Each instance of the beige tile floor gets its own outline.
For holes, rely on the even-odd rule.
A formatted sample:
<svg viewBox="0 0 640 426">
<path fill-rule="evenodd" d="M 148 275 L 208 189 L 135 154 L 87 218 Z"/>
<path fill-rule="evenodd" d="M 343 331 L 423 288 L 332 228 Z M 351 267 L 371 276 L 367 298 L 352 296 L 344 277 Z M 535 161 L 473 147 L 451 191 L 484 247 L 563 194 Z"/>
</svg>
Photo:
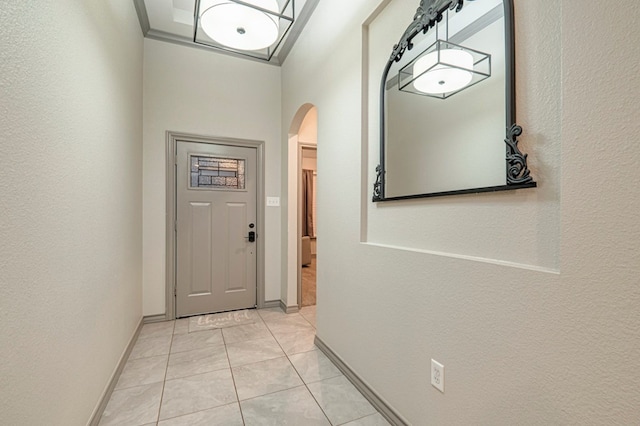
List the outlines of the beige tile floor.
<svg viewBox="0 0 640 426">
<path fill-rule="evenodd" d="M 316 307 L 309 306 L 294 314 L 285 314 L 279 309 L 252 310 L 235 313 L 231 317 L 205 316 L 144 325 L 142 330 L 102 417 L 100 425 L 136 426 L 261 425 L 321 425 L 376 426 L 389 424 L 314 344 Z"/>
<path fill-rule="evenodd" d="M 317 259 L 315 255 L 312 256 L 310 265 L 302 266 L 301 271 L 301 285 L 302 305 L 303 307 L 316 305 L 316 294 L 317 284 L 316 286 L 317 275 L 316 271 L 317 267 Z"/>
</svg>

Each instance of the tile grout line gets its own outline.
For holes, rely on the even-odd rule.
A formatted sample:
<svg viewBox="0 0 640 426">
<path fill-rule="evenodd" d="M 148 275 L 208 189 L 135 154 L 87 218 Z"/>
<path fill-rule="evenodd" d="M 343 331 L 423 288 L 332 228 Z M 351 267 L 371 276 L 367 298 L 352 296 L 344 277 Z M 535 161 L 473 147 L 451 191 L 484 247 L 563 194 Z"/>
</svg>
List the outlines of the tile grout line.
<svg viewBox="0 0 640 426">
<path fill-rule="evenodd" d="M 177 351 L 176 351 L 171 354 L 179 354 L 196 351 L 199 350 L 209 349 L 213 347 L 220 346 L 224 346 L 220 344 L 211 344 L 203 347 L 193 349 Z"/>
<path fill-rule="evenodd" d="M 344 376 L 341 372 L 337 375 L 333 377 L 326 378 L 308 383 L 303 379 L 300 374 L 291 361 L 288 354 L 283 349 L 270 327 L 265 323 L 265 324 L 276 340 L 285 354 L 285 355 L 302 381 L 303 384 L 327 419 L 328 422 L 333 426 L 337 426 L 344 425 L 351 422 L 364 419 L 379 413 L 376 409 L 374 413 L 370 414 L 354 419 L 341 423 L 334 425 L 331 421 L 313 393 L 309 389 L 308 385 L 322 382 L 326 380 L 331 380 L 339 377 Z M 296 313 L 306 320 L 313 328 L 317 333 L 317 328 L 305 315 L 300 312 Z M 330 360 L 332 365 L 337 368 L 334 363 Z M 307 353 L 312 351 L 300 352 L 303 353 Z M 313 350 L 319 350 L 317 347 Z M 290 354 L 293 355 L 297 355 L 301 353 L 296 354 Z"/>
<path fill-rule="evenodd" d="M 227 347 L 226 339 L 225 338 L 224 333 L 221 328 L 221 333 L 225 350 L 225 354 L 226 354 L 229 365 L 230 372 L 237 401 L 239 411 L 241 416 L 242 424 L 246 425 L 242 408 L 240 401 L 237 387 L 234 374 L 229 355 Z"/>
<path fill-rule="evenodd" d="M 236 388 L 235 384 L 235 380 L 233 376 L 233 372 L 230 365 L 230 361 L 226 347 L 226 343 L 224 338 L 224 334 L 221 328 L 210 329 L 213 330 L 220 330 L 223 341 L 222 345 L 225 349 L 225 353 L 229 364 L 229 368 L 234 386 L 234 391 L 236 392 L 237 402 L 242 419 L 244 425 L 245 424 L 243 415 L 240 406 Z M 176 416 L 165 419 L 163 421 L 191 415 L 203 412 L 212 409 L 233 405 L 234 403 L 229 404 L 225 404 L 217 407 L 206 408 L 190 413 L 181 414 Z M 204 373 L 199 373 L 187 376 L 176 378 L 178 379 L 197 376 L 202 374 L 206 374 L 210 372 Z M 211 345 L 207 347 L 193 350 L 209 349 L 218 345 Z M 182 352 L 175 352 L 178 354 L 187 352 L 191 351 L 184 351 Z M 214 370 L 211 372 L 226 370 L 225 369 Z M 192 334 L 188 330 L 187 334 Z M 165 375 L 165 384 L 166 382 L 166 373 Z M 201 330 L 204 331 L 211 331 L 209 330 Z"/>
<path fill-rule="evenodd" d="M 294 369 L 302 381 L 305 387 L 309 393 L 312 397 L 316 404 L 320 409 L 323 414 L 330 425 L 333 425 L 327 414 L 323 408 L 318 401 L 315 395 L 311 391 L 308 386 L 309 384 L 303 379 L 293 363 L 292 363 L 287 354 L 287 357 L 292 365 Z M 315 383 L 317 382 L 312 382 Z"/>
<path fill-rule="evenodd" d="M 172 381 L 176 380 L 185 379 L 197 376 L 205 375 L 206 374 L 213 373 L 225 370 L 226 368 L 221 368 L 213 370 L 207 371 L 206 371 L 198 373 L 190 374 L 169 379 L 165 380 L 166 381 Z"/>
<path fill-rule="evenodd" d="M 174 318 L 173 322 L 173 326 L 171 336 L 171 340 L 169 348 L 169 352 L 167 355 L 167 363 L 165 369 L 164 379 L 162 383 L 162 391 L 160 397 L 160 402 L 157 415 L 156 426 L 160 421 L 160 416 L 165 389 L 168 370 L 168 366 L 169 360 L 171 356 L 171 350 L 173 343 L 175 329 L 177 321 Z"/>
<path fill-rule="evenodd" d="M 153 385 L 162 382 L 162 380 L 158 380 L 150 383 L 145 383 L 141 384 L 139 383 L 127 386 L 128 387 L 123 387 L 115 388 L 113 392 L 117 391 L 126 390 L 138 387 L 147 386 Z M 164 354 L 162 355 L 156 355 L 147 357 L 139 358 L 131 360 L 132 362 L 146 360 L 153 358 L 168 357 L 168 355 Z M 127 363 L 129 362 L 128 360 Z"/>
<path fill-rule="evenodd" d="M 380 414 L 376 409 L 376 412 L 372 414 L 365 415 L 361 417 L 342 423 L 335 425 L 336 426 L 343 426 L 348 424 L 349 423 L 365 419 L 369 417 L 373 417 L 377 415 L 381 415 Z"/>
<path fill-rule="evenodd" d="M 285 355 L 285 356 L 302 382 L 307 391 L 312 397 L 312 398 L 330 425 L 333 425 L 329 418 L 327 414 L 322 407 L 318 402 L 316 398 L 310 390 L 307 383 L 304 380 L 286 352 L 282 347 L 280 343 L 273 333 L 273 332 L 267 323 L 265 321 L 265 324 Z M 302 317 L 308 322 L 302 315 L 297 313 Z M 317 329 L 313 326 L 314 330 Z"/>
<path fill-rule="evenodd" d="M 245 402 L 253 400 L 267 396 L 272 395 L 283 392 L 304 387 L 304 382 L 302 382 L 302 384 L 290 388 L 279 390 L 269 392 L 264 394 L 253 396 L 249 398 L 243 399 L 242 402 Z"/>
<path fill-rule="evenodd" d="M 315 329 L 313 330 L 317 330 L 316 325 L 315 325 L 300 311 L 299 314 Z M 302 307 L 301 310 L 305 308 L 306 307 Z M 313 305 L 311 306 L 315 306 L 317 305 Z"/>
<path fill-rule="evenodd" d="M 188 416 L 206 411 L 212 409 L 218 408 L 225 407 L 229 405 L 233 405 L 233 403 L 214 407 L 201 409 L 191 413 L 187 413 L 168 418 L 162 420 L 168 420 Z M 180 379 L 189 377 L 193 377 L 198 375 L 210 373 L 211 372 L 222 371 L 225 369 L 221 369 L 203 373 L 199 373 L 187 376 L 183 376 L 175 379 Z M 221 336 L 223 340 L 222 346 L 225 347 L 225 353 L 227 356 L 227 361 L 229 362 L 228 354 L 226 351 L 226 345 L 224 342 L 224 334 L 220 328 L 221 332 Z M 205 349 L 209 349 L 219 345 L 211 345 L 204 348 L 190 350 L 192 351 Z M 191 351 L 184 351 L 182 352 L 174 352 L 177 354 L 189 352 Z M 187 334 L 191 334 L 191 332 L 187 331 Z M 235 380 L 234 382 L 234 391 L 235 389 Z M 232 377 L 233 381 L 233 375 L 231 371 Z M 210 331 L 208 330 L 201 330 L 204 331 Z M 211 330 L 217 330 L 216 328 Z M 232 369 L 229 367 L 230 371 Z M 166 378 L 165 381 L 166 384 Z M 237 396 L 237 390 L 236 393 Z M 239 406 L 239 400 L 238 403 Z M 244 419 L 243 422 L 244 425 Z"/>
</svg>

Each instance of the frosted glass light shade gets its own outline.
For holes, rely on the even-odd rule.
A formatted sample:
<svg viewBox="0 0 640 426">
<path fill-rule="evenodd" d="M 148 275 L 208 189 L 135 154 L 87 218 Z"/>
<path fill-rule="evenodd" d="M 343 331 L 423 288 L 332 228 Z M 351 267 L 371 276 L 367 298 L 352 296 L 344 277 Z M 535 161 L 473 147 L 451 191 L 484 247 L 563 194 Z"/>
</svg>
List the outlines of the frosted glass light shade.
<svg viewBox="0 0 640 426">
<path fill-rule="evenodd" d="M 416 90 L 429 94 L 438 94 L 451 92 L 459 90 L 468 85 L 473 80 L 473 73 L 465 70 L 473 70 L 474 60 L 472 55 L 466 51 L 455 49 L 445 49 L 434 51 L 418 59 L 413 67 L 413 84 Z"/>
<path fill-rule="evenodd" d="M 279 36 L 279 26 L 278 17 L 250 7 L 233 2 L 221 0 L 215 0 L 208 3 L 200 17 L 200 23 L 203 30 L 211 39 L 223 45 L 234 49 L 251 51 L 264 49 L 274 44 Z M 279 14 L 279 6 L 277 0 L 244 0 L 245 2 L 273 12 Z"/>
</svg>

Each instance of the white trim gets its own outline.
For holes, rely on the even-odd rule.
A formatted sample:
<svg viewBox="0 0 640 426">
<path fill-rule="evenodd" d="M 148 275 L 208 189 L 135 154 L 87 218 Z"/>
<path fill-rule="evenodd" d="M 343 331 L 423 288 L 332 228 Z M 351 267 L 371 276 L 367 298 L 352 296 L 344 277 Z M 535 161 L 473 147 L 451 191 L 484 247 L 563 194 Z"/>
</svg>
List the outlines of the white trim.
<svg viewBox="0 0 640 426">
<path fill-rule="evenodd" d="M 407 247 L 385 244 L 370 242 L 361 242 L 363 245 L 385 249 L 396 250 L 425 254 L 441 257 L 451 258 L 469 261 L 489 264 L 513 268 L 549 274 L 557 275 L 561 274 L 559 269 L 549 268 L 539 266 L 506 261 L 498 259 L 493 259 L 474 256 L 451 253 Z"/>
<path fill-rule="evenodd" d="M 155 315 L 151 315 L 145 316 L 143 318 L 143 322 L 144 324 L 162 322 L 167 321 L 166 316 L 165 314 L 159 314 Z"/>
<path fill-rule="evenodd" d="M 318 349 L 326 355 L 345 376 L 378 411 L 390 423 L 395 426 L 407 426 L 411 424 L 408 421 L 393 409 L 388 402 L 377 393 L 334 352 L 316 335 L 314 342 Z"/>
<path fill-rule="evenodd" d="M 100 422 L 103 413 L 109 401 L 132 350 L 137 340 L 143 325 L 143 318 L 141 317 L 135 330 L 120 358 L 119 361 L 114 370 L 109 381 L 106 386 L 86 426 L 97 426 Z"/>
<path fill-rule="evenodd" d="M 262 309 L 275 308 L 280 308 L 282 303 L 281 300 L 273 300 L 269 301 L 265 301 L 263 306 Z"/>
<path fill-rule="evenodd" d="M 287 314 L 295 313 L 299 312 L 299 307 L 298 305 L 288 306 L 282 301 L 280 301 L 280 306 L 281 310 Z"/>
</svg>

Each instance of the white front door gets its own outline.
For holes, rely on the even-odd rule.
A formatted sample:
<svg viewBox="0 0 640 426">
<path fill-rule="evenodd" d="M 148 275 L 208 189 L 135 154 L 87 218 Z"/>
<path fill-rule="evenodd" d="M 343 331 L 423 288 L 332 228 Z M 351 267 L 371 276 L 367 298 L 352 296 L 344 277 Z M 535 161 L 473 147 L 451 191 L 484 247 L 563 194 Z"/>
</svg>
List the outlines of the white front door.
<svg viewBox="0 0 640 426">
<path fill-rule="evenodd" d="M 255 148 L 177 141 L 176 196 L 177 227 L 176 252 L 176 317 L 256 307 L 256 298 L 257 220 L 256 205 L 257 177 L 257 153 Z"/>
</svg>

